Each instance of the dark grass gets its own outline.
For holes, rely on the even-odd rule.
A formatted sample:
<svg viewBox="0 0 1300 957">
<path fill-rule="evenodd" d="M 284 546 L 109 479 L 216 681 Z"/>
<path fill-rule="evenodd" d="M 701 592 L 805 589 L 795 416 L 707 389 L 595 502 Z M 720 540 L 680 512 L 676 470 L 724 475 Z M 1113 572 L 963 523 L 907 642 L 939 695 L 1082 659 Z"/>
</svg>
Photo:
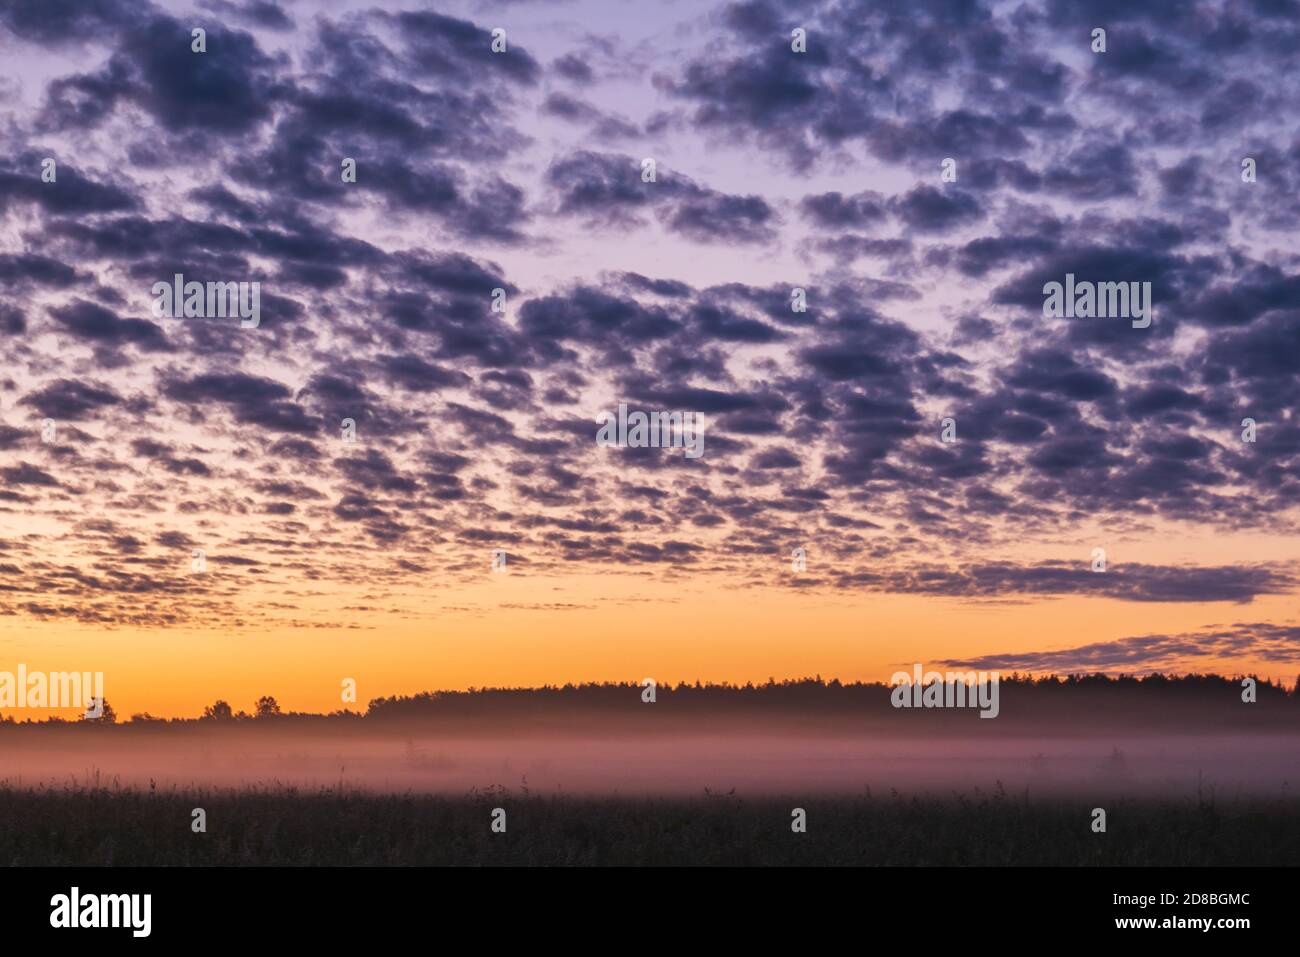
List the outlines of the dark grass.
<svg viewBox="0 0 1300 957">
<path fill-rule="evenodd" d="M 7 865 L 325 865 L 1070 865 L 1295 865 L 1300 863 L 1300 799 L 1204 800 L 1115 800 L 1107 803 L 1108 833 L 1090 831 L 1092 801 L 1034 799 L 996 791 L 945 796 L 830 796 L 784 799 L 713 795 L 685 798 L 541 796 L 503 789 L 460 796 L 386 795 L 347 790 L 302 791 L 291 788 L 156 792 L 80 787 L 29 790 L 0 787 L 0 861 Z M 791 832 L 791 807 L 807 809 L 808 833 Z M 507 833 L 493 834 L 489 825 L 494 807 L 507 809 Z M 207 833 L 191 832 L 191 811 L 198 806 L 207 811 Z"/>
</svg>

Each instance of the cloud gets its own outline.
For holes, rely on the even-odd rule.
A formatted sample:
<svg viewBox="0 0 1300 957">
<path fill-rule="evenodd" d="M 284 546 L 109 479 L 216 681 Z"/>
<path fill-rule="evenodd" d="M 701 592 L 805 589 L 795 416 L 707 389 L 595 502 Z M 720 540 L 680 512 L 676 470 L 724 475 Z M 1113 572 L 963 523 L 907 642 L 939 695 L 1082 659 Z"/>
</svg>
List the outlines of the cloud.
<svg viewBox="0 0 1300 957">
<path fill-rule="evenodd" d="M 41 389 L 30 393 L 19 400 L 20 404 L 32 407 L 40 416 L 71 420 L 83 420 L 100 409 L 120 404 L 123 400 L 112 389 L 105 385 L 76 380 L 58 379 L 48 384 Z"/>
<path fill-rule="evenodd" d="M 1194 632 L 1135 636 L 1050 651 L 984 655 L 974 658 L 941 660 L 940 664 L 954 667 L 1039 673 L 1115 673 L 1131 674 L 1178 671 L 1216 666 L 1222 660 L 1259 661 L 1291 666 L 1300 661 L 1300 625 L 1251 622 L 1223 626 L 1213 626 Z"/>
<path fill-rule="evenodd" d="M 1088 595 L 1132 602 L 1222 602 L 1247 603 L 1261 595 L 1282 593 L 1295 586 L 1295 578 L 1285 570 L 1263 566 L 1180 567 L 1145 565 L 1136 563 L 1114 564 L 1102 572 L 1094 572 L 1087 561 L 1073 563 L 1045 562 L 1032 565 L 1005 563 L 973 564 L 949 568 L 923 567 L 885 574 L 877 582 L 883 590 L 967 598 L 1009 598 L 1033 595 Z M 840 587 L 853 587 L 852 575 L 842 577 Z"/>
<path fill-rule="evenodd" d="M 654 210 L 666 229 L 698 242 L 761 243 L 772 239 L 777 218 L 774 209 L 759 196 L 728 194 L 700 186 L 687 178 L 657 167 L 655 182 L 644 181 L 641 164 L 628 156 L 580 151 L 554 161 L 547 172 L 547 181 L 560 192 L 557 212 L 613 225 L 632 222 L 638 212 Z"/>
<path fill-rule="evenodd" d="M 150 352 L 169 352 L 170 346 L 160 326 L 146 320 L 120 318 L 110 311 L 96 304 L 82 300 L 76 300 L 67 306 L 50 308 L 49 315 L 61 326 L 79 339 L 104 344 L 130 344 Z"/>
</svg>

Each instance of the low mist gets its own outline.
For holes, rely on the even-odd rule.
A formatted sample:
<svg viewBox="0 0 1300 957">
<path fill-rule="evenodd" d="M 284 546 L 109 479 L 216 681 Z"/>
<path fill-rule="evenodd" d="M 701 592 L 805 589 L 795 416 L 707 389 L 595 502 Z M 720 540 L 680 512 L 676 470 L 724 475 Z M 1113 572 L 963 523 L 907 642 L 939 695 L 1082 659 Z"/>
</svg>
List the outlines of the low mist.
<svg viewBox="0 0 1300 957">
<path fill-rule="evenodd" d="M 29 732 L 0 739 L 0 778 L 11 787 L 81 785 L 139 788 L 233 787 L 287 785 L 310 789 L 342 786 L 376 791 L 450 793 L 499 788 L 537 793 L 656 795 L 731 791 L 741 794 L 939 792 L 1004 789 L 1063 795 L 1131 794 L 1176 796 L 1200 793 L 1288 795 L 1300 779 L 1300 747 L 1294 735 L 1199 734 L 1195 735 L 943 736 L 825 735 L 749 726 L 744 733 L 545 733 L 522 736 L 485 733 L 430 734 L 427 728 L 385 729 L 384 735 L 355 734 L 331 736 L 286 729 L 177 729 L 110 735 Z"/>
</svg>

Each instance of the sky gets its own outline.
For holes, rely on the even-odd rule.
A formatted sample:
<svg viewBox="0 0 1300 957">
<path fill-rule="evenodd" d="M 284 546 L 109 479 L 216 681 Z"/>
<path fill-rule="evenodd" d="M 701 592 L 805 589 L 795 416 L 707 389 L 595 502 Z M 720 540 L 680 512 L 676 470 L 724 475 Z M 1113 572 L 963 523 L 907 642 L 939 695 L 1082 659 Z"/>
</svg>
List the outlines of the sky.
<svg viewBox="0 0 1300 957">
<path fill-rule="evenodd" d="M 219 697 L 241 708 L 270 693 L 288 710 L 335 710 L 345 678 L 356 681 L 358 700 L 435 689 L 593 681 L 760 681 L 807 675 L 880 682 L 915 663 L 1054 673 L 1248 672 L 1292 682 L 1300 667 L 1296 528 L 1300 489 L 1300 276 L 1295 239 L 1300 202 L 1300 4 L 1290 0 L 1212 2 L 598 2 L 424 3 L 0 0 L 0 670 L 100 671 L 116 711 L 190 716 Z M 599 445 L 597 416 L 618 407 L 701 415 L 705 453 Z M 1045 283 L 1150 282 L 1153 322 L 1044 316 Z M 180 273 L 189 281 L 260 283 L 260 321 L 158 315 L 152 286 Z"/>
</svg>

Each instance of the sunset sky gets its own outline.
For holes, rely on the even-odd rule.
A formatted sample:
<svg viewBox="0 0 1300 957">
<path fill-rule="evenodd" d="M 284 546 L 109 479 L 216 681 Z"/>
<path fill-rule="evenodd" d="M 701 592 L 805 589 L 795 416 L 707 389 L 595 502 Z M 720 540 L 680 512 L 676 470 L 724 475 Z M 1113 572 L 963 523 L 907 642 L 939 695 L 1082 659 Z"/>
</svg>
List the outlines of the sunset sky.
<svg viewBox="0 0 1300 957">
<path fill-rule="evenodd" d="M 575 2 L 444 3 L 0 0 L 0 670 L 104 671 L 106 696 L 120 714 L 192 715 L 219 697 L 244 710 L 269 692 L 288 710 L 335 710 L 345 677 L 368 699 L 432 689 L 593 681 L 746 681 L 814 675 L 880 682 L 914 662 L 1040 672 L 1247 671 L 1292 682 L 1300 668 L 1300 243 L 1300 6 L 1293 0 L 1177 2 Z M 1154 320 L 1043 318 L 1043 286 L 1070 273 L 1081 280 L 1152 283 Z M 617 406 L 703 414 L 706 451 L 598 447 L 596 416 Z M 261 320 L 156 317 L 151 287 L 179 272 L 189 281 L 261 282 Z M 191 52 L 193 28 L 206 30 L 206 53 Z M 792 289 L 806 289 L 807 312 L 791 310 Z M 356 159 L 356 183 L 342 182 L 342 159 Z"/>
</svg>

